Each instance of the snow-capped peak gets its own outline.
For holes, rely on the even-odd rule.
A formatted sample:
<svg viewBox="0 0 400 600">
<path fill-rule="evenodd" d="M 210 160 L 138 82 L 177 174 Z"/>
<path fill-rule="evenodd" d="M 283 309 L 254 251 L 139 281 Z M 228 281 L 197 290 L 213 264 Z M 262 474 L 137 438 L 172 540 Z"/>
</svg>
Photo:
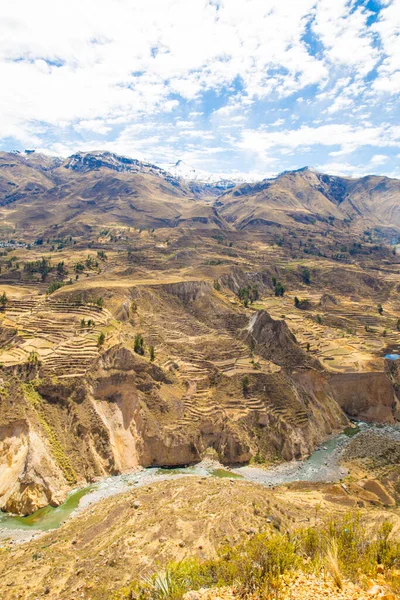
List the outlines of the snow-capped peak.
<svg viewBox="0 0 400 600">
<path fill-rule="evenodd" d="M 176 177 L 188 181 L 212 185 L 216 185 L 220 187 L 228 188 L 249 180 L 249 175 L 238 173 L 220 174 L 210 173 L 193 167 L 181 159 L 172 164 L 163 165 L 163 168 Z M 254 179 L 250 175 L 250 180 Z"/>
</svg>

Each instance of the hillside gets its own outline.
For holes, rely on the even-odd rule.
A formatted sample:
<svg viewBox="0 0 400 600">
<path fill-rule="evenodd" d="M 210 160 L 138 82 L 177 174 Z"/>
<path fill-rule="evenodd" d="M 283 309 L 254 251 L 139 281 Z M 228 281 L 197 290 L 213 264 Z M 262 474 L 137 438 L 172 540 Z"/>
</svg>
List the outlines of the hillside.
<svg viewBox="0 0 400 600">
<path fill-rule="evenodd" d="M 396 541 L 399 524 L 399 502 L 400 344 L 400 259 L 396 249 L 397 181 L 371 177 L 358 180 L 326 176 L 308 169 L 284 174 L 272 180 L 238 185 L 216 196 L 219 181 L 187 180 L 153 165 L 106 152 L 87 152 L 63 160 L 35 154 L 0 154 L 0 511 L 0 526 L 1 596 L 9 600 L 52 598 L 196 600 L 213 597 L 214 591 L 199 592 L 199 568 L 207 587 L 224 584 L 226 597 L 265 597 L 263 586 L 272 583 L 268 574 L 259 589 L 248 584 L 234 557 L 273 547 L 272 560 L 293 543 L 296 549 L 287 578 L 272 578 L 291 600 L 300 600 L 322 589 L 333 598 L 364 597 L 372 586 L 382 598 L 400 588 L 394 579 L 400 566 Z M 341 529 L 340 564 L 344 587 L 340 592 L 327 565 L 332 514 Z M 163 581 L 162 569 L 173 569 L 176 559 L 188 570 L 171 593 L 143 589 L 143 575 L 151 582 Z M 355 552 L 348 563 L 348 518 L 353 524 Z M 364 543 L 370 532 L 377 535 L 371 546 Z M 221 564 L 220 556 L 227 544 L 230 550 Z"/>
<path fill-rule="evenodd" d="M 320 230 L 347 222 L 360 233 L 362 228 L 381 227 L 388 230 L 400 230 L 400 181 L 385 177 L 369 176 L 357 179 L 325 175 L 308 168 L 283 173 L 276 178 L 252 184 L 243 184 L 223 194 L 217 201 L 219 213 L 238 229 L 251 228 L 263 228 L 273 224 L 289 227 L 304 224 L 313 225 Z"/>
<path fill-rule="evenodd" d="M 31 235 L 40 229 L 44 236 L 57 226 L 65 233 L 74 234 L 109 225 L 142 228 L 186 227 L 204 229 L 265 230 L 272 227 L 283 230 L 293 227 L 320 233 L 333 230 L 340 232 L 350 230 L 360 234 L 365 230 L 378 228 L 385 237 L 396 236 L 400 230 L 400 181 L 385 177 L 369 176 L 359 179 L 331 176 L 306 168 L 291 172 L 285 172 L 275 178 L 253 183 L 240 183 L 195 171 L 180 161 L 171 167 L 171 172 L 151 164 L 107 152 L 76 153 L 65 160 L 33 154 L 14 154 L 0 153 L 0 216 L 2 220 L 1 233 L 9 236 L 14 231 Z"/>
<path fill-rule="evenodd" d="M 0 153 L 0 209 L 3 236 L 15 230 L 27 234 L 35 232 L 45 233 L 55 227 L 68 228 L 69 233 L 82 233 L 90 228 L 117 224 L 140 228 L 176 227 L 181 224 L 217 228 L 223 227 L 223 223 L 209 203 L 198 202 L 189 188 L 163 170 L 152 165 L 106 153 L 90 153 L 74 155 L 62 162 L 56 161 L 49 165 L 46 157 Z"/>
</svg>

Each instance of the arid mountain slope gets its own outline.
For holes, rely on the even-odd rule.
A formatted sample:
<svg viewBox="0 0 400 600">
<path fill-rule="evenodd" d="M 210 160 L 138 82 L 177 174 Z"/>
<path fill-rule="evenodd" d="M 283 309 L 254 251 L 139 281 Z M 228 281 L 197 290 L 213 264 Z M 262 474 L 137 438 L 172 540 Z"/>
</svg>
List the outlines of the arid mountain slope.
<svg viewBox="0 0 400 600">
<path fill-rule="evenodd" d="M 308 168 L 283 173 L 274 179 L 267 179 L 254 184 L 244 183 L 224 192 L 227 186 L 213 182 L 192 181 L 177 177 L 154 165 L 108 152 L 88 152 L 75 154 L 65 160 L 33 154 L 14 154 L 0 153 L 0 216 L 3 222 L 1 231 L 5 234 L 23 230 L 27 233 L 40 230 L 46 235 L 56 226 L 73 234 L 104 225 L 114 225 L 142 228 L 184 227 L 265 230 L 267 226 L 309 228 L 320 232 L 329 229 L 351 229 L 359 233 L 366 228 L 381 227 L 387 235 L 400 231 L 400 181 L 385 177 L 369 176 L 357 179 L 325 175 Z"/>
<path fill-rule="evenodd" d="M 179 181 L 162 169 L 149 164 L 107 153 L 79 153 L 62 162 L 56 161 L 50 164 L 46 157 L 0 153 L 0 215 L 3 221 L 2 232 L 20 231 L 45 233 L 55 227 L 68 227 L 69 234 L 82 233 L 89 228 L 115 224 L 143 228 L 174 227 L 178 225 L 209 227 L 225 227 L 209 202 L 199 201 L 183 181 Z"/>
<path fill-rule="evenodd" d="M 311 169 L 306 168 L 296 171 L 283 173 L 276 178 L 252 184 L 243 184 L 225 193 L 217 200 L 218 212 L 237 228 L 262 228 L 274 223 L 283 226 L 293 226 L 299 223 L 309 224 L 319 222 L 320 228 L 334 225 L 336 221 L 343 224 L 345 220 L 351 222 L 353 227 L 380 226 L 384 228 L 400 230 L 400 181 L 380 176 L 369 176 L 359 179 L 331 176 L 315 172 Z"/>
</svg>

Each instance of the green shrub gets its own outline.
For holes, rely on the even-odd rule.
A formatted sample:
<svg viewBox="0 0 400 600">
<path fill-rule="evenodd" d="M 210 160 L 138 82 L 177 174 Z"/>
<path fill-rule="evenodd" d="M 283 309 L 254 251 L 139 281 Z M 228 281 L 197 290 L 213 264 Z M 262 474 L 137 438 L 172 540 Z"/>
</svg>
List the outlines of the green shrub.
<svg viewBox="0 0 400 600">
<path fill-rule="evenodd" d="M 51 294 L 62 287 L 63 287 L 64 283 L 59 281 L 54 281 L 48 286 L 47 291 L 46 293 L 49 295 Z"/>
<path fill-rule="evenodd" d="M 144 340 L 142 336 L 143 335 L 138 334 L 135 336 L 134 345 L 134 352 L 140 355 L 144 355 Z"/>
</svg>

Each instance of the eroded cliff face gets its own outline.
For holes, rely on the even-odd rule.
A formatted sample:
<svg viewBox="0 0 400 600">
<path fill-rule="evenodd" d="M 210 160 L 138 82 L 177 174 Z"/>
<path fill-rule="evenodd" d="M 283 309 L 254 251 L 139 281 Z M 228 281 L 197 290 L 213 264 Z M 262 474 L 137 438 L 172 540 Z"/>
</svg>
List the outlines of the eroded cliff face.
<svg viewBox="0 0 400 600">
<path fill-rule="evenodd" d="M 49 504 L 58 505 L 63 499 L 68 490 L 68 485 L 52 454 L 48 442 L 30 427 L 27 421 L 17 421 L 0 428 L 0 490 L 1 508 L 8 512 L 19 514 L 29 514 L 39 507 Z"/>
<path fill-rule="evenodd" d="M 200 410 L 195 418 L 186 413 L 188 401 L 196 402 L 196 386 L 187 390 L 173 370 L 164 370 L 132 352 L 122 345 L 117 345 L 102 353 L 88 376 L 74 380 L 49 379 L 33 367 L 6 371 L 2 401 L 2 425 L 0 431 L 0 508 L 18 514 L 27 514 L 45 505 L 61 503 L 70 489 L 101 476 L 129 471 L 140 465 L 176 466 L 199 462 L 208 448 L 213 448 L 223 463 L 243 463 L 258 453 L 267 459 L 278 456 L 288 460 L 305 456 L 328 434 L 341 428 L 346 420 L 334 402 L 325 402 L 322 410 L 318 398 L 320 383 L 315 374 L 300 381 L 280 373 L 255 373 L 250 375 L 249 389 L 243 397 L 241 374 L 230 376 L 221 375 L 210 388 L 209 401 L 214 402 L 215 410 Z"/>
<path fill-rule="evenodd" d="M 129 471 L 139 466 L 177 466 L 198 463 L 209 448 L 215 449 L 222 464 L 243 463 L 255 456 L 265 460 L 304 458 L 330 434 L 340 431 L 348 422 L 345 414 L 391 422 L 396 417 L 398 406 L 395 389 L 399 379 L 397 371 L 363 376 L 328 375 L 318 362 L 301 349 L 284 321 L 274 320 L 264 311 L 254 313 L 248 321 L 244 312 L 231 304 L 221 302 L 208 283 L 188 282 L 138 292 L 137 297 L 164 315 L 165 330 L 156 328 L 157 335 L 167 335 L 176 326 L 183 332 L 169 342 L 167 359 L 155 364 L 135 353 L 124 342 L 115 342 L 99 353 L 84 376 L 59 378 L 44 367 L 27 364 L 3 369 L 0 402 L 0 509 L 25 515 L 45 505 L 61 503 L 70 489 L 103 476 Z M 202 341 L 201 354 L 193 339 L 194 331 Z M 256 369 L 249 350 L 254 351 L 261 362 Z M 199 318 L 206 312 L 210 317 L 201 323 Z M 141 317 L 129 315 L 128 324 Z M 218 326 L 220 334 L 213 337 L 213 328 Z M 239 333 L 234 339 L 230 327 Z"/>
<path fill-rule="evenodd" d="M 345 412 L 351 417 L 361 420 L 382 423 L 394 423 L 400 421 L 400 403 L 396 394 L 395 381 L 390 376 L 389 372 L 380 372 L 348 373 L 331 375 L 329 379 L 329 389 L 332 395 Z"/>
</svg>

